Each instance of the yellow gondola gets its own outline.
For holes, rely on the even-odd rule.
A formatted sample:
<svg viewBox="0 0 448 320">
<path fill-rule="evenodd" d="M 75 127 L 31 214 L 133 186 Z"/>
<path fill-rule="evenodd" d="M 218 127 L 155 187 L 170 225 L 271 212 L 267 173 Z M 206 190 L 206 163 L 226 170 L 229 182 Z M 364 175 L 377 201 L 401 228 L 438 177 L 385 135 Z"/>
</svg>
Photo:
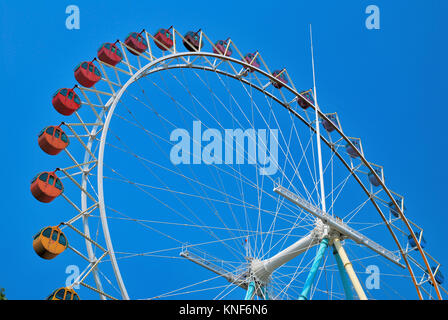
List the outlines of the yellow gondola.
<svg viewBox="0 0 448 320">
<path fill-rule="evenodd" d="M 52 292 L 52 294 L 45 299 L 47 300 L 80 300 L 78 295 L 73 289 L 65 287 L 66 288 L 59 288 Z"/>
<path fill-rule="evenodd" d="M 68 244 L 67 238 L 57 226 L 47 227 L 43 229 L 33 237 L 33 248 L 36 253 L 41 257 L 45 259 L 49 260 L 54 258 L 61 253 L 67 248 Z"/>
</svg>

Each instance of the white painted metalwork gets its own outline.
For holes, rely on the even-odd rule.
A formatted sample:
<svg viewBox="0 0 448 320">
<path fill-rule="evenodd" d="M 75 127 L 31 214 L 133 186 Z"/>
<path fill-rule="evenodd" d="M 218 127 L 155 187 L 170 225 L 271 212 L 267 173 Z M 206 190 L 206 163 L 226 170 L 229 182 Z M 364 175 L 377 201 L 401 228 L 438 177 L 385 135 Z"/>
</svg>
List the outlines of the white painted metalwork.
<svg viewBox="0 0 448 320">
<path fill-rule="evenodd" d="M 95 202 L 99 208 L 107 255 L 109 256 L 122 297 L 127 300 L 129 297 L 117 263 L 108 226 L 103 185 L 104 154 L 109 125 L 117 105 L 123 94 L 132 83 L 152 73 L 174 68 L 197 69 L 215 72 L 238 80 L 263 93 L 284 107 L 316 132 L 319 156 L 319 169 L 322 210 L 280 186 L 276 186 L 275 191 L 293 202 L 343 235 L 371 249 L 380 255 L 404 268 L 397 256 L 326 213 L 325 194 L 321 153 L 321 141 L 328 145 L 370 197 L 370 191 L 363 184 L 357 174 L 350 158 L 350 166 L 339 153 L 334 144 L 327 140 L 320 134 L 319 119 L 329 121 L 326 115 L 321 112 L 317 103 L 313 56 L 313 67 L 315 126 L 297 113 L 291 105 L 292 100 L 288 103 L 282 91 L 280 93 L 281 99 L 271 93 L 266 91 L 256 73 L 275 82 L 275 78 L 257 50 L 254 60 L 258 56 L 263 64 L 259 69 L 244 61 L 223 55 L 206 52 L 199 50 L 195 52 L 179 52 L 176 48 L 176 38 L 177 30 L 173 29 L 174 46 L 167 55 L 158 58 L 154 56 L 149 43 L 149 37 L 156 41 L 151 35 L 145 32 L 148 43 L 148 51 L 138 56 L 138 67 L 132 66 L 124 48 L 136 52 L 120 41 L 124 57 L 123 63 L 129 71 L 103 64 L 108 68 L 113 68 L 117 78 L 117 82 L 112 81 L 107 75 L 103 79 L 109 86 L 111 93 L 93 88 L 78 87 L 86 98 L 87 103 L 97 119 L 97 123 L 89 124 L 83 121 L 76 111 L 79 124 L 67 124 L 67 126 L 86 151 L 84 161 L 77 161 L 71 154 L 67 153 L 76 166 L 82 172 L 82 184 L 76 183 L 81 190 L 81 209 L 63 195 L 78 211 L 78 217 L 82 217 L 88 257 L 90 261 L 98 261 L 93 252 L 88 220 L 88 214 L 82 214 L 90 211 L 92 207 L 87 202 L 87 198 Z M 256 278 L 262 282 L 268 281 L 270 274 L 282 265 L 314 245 L 318 238 L 314 232 L 268 259 L 251 261 L 251 269 Z M 417 250 L 421 256 L 436 290 L 437 296 L 441 298 L 435 281 L 424 252 L 414 234 L 409 223 L 404 215 L 402 206 L 397 206 L 399 216 L 409 230 L 417 244 Z M 371 196 L 371 200 L 392 236 L 416 285 L 415 277 L 404 252 L 389 223 L 375 201 L 376 196 Z M 224 277 L 233 283 L 239 283 L 237 279 L 229 276 L 223 271 L 209 265 L 189 251 L 182 251 L 182 256 Z M 360 160 L 380 181 L 380 186 L 385 192 L 393 204 L 398 205 L 390 190 L 385 186 L 383 176 L 379 177 L 366 160 L 360 146 Z M 97 166 L 97 199 L 87 192 L 88 177 L 93 163 Z M 114 298 L 103 292 L 101 282 L 95 268 L 92 269 L 97 288 L 82 284 L 99 293 L 101 298 Z M 219 64 L 211 63 L 207 58 L 213 58 L 229 64 L 234 74 L 218 69 Z M 284 84 L 284 89 L 296 97 L 302 96 L 296 90 L 286 70 L 285 71 L 292 86 Z M 87 144 L 82 140 L 83 135 L 79 135 L 73 127 L 80 124 L 84 128 L 89 138 Z M 334 131 L 341 136 L 340 141 L 346 141 L 348 145 L 354 146 L 349 137 L 345 136 L 339 124 Z M 250 81 L 242 78 L 242 74 L 247 73 L 248 68 L 254 69 L 254 80 Z M 93 104 L 87 96 L 86 91 L 96 95 L 100 104 Z M 94 154 L 92 146 L 100 132 L 98 153 Z M 164 62 L 180 59 L 185 62 L 170 66 Z M 123 85 L 120 79 L 118 73 L 130 76 Z M 200 57 L 210 66 L 193 64 Z M 215 46 L 201 30 L 201 41 L 208 41 Z M 107 97 L 108 101 L 103 107 L 101 96 Z M 140 58 L 150 62 L 141 67 Z M 241 53 L 232 41 L 236 52 L 242 57 Z M 234 65 L 243 67 L 241 71 L 237 71 Z M 417 284 L 417 294 L 422 298 Z M 101 107 L 100 114 L 94 109 Z M 104 73 L 103 65 L 99 62 Z M 89 131 L 88 126 L 94 127 Z"/>
<path fill-rule="evenodd" d="M 324 224 L 329 226 L 331 229 L 335 230 L 345 237 L 350 239 L 369 248 L 390 261 L 403 268 L 405 267 L 400 261 L 400 257 L 396 255 L 354 229 L 350 227 L 341 220 L 328 214 L 310 203 L 304 199 L 279 185 L 275 186 L 274 191 L 313 215 L 317 218 L 323 221 Z"/>
</svg>

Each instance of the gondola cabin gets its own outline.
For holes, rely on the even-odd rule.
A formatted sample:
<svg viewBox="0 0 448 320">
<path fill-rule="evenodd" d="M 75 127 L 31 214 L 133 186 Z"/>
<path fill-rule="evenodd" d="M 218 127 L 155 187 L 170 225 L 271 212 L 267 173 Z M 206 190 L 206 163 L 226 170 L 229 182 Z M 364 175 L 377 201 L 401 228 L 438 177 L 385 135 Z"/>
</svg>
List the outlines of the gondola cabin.
<svg viewBox="0 0 448 320">
<path fill-rule="evenodd" d="M 73 289 L 69 288 L 58 288 L 60 289 L 56 289 L 50 296 L 45 299 L 47 300 L 80 300 L 79 296 L 78 295 Z"/>
<path fill-rule="evenodd" d="M 53 107 L 62 115 L 68 116 L 72 114 L 79 109 L 81 105 L 81 101 L 79 97 L 73 89 L 65 88 L 60 89 L 53 95 L 52 102 Z"/>
<path fill-rule="evenodd" d="M 260 61 L 258 58 L 255 53 L 249 53 L 244 56 L 243 61 L 244 61 L 250 65 L 257 68 L 260 68 L 261 64 L 260 65 Z M 252 68 L 248 68 L 250 73 L 254 71 Z"/>
<path fill-rule="evenodd" d="M 395 218 L 399 218 L 399 211 L 392 201 L 388 204 L 390 211 L 391 215 L 395 217 Z M 396 203 L 402 208 L 402 199 L 395 199 Z M 403 211 L 404 212 L 406 208 L 404 206 Z"/>
<path fill-rule="evenodd" d="M 372 185 L 376 187 L 378 187 L 380 185 L 380 181 L 378 180 L 373 172 L 369 172 L 368 175 L 369 180 Z M 381 179 L 382 177 L 382 170 L 379 168 L 374 169 L 374 170 Z"/>
<path fill-rule="evenodd" d="M 346 145 L 346 151 L 349 155 L 350 157 L 355 158 L 359 157 L 360 156 L 360 152 L 358 151 L 360 148 L 360 144 L 359 140 L 351 139 L 351 143 L 355 146 L 353 148 L 348 142 Z"/>
<path fill-rule="evenodd" d="M 133 49 L 131 51 L 128 47 L 128 51 L 134 55 L 138 55 L 142 53 L 147 50 L 148 46 L 148 44 L 145 38 L 139 33 L 135 32 L 131 32 L 125 39 L 125 44 L 129 47 Z"/>
<path fill-rule="evenodd" d="M 33 248 L 37 255 L 46 260 L 50 260 L 54 258 L 63 252 L 68 247 L 68 243 L 67 239 L 64 234 L 56 225 L 52 227 L 47 227 L 39 231 L 33 238 Z"/>
<path fill-rule="evenodd" d="M 46 153 L 50 155 L 57 155 L 69 145 L 69 140 L 67 136 L 63 130 L 58 126 L 50 126 L 43 129 L 40 133 L 38 137 L 38 143 L 41 149 Z"/>
<path fill-rule="evenodd" d="M 232 54 L 233 53 L 231 48 L 229 44 L 228 46 L 228 41 L 220 40 L 216 42 L 214 46 L 213 51 L 215 54 L 219 54 L 227 56 L 231 56 Z"/>
<path fill-rule="evenodd" d="M 309 90 L 299 93 L 301 94 L 297 97 L 297 101 L 300 107 L 304 109 L 306 109 L 313 105 L 314 105 L 314 100 L 313 96 L 312 91 L 310 88 Z"/>
<path fill-rule="evenodd" d="M 421 237 L 421 232 L 419 231 L 417 232 L 415 232 L 415 236 L 419 242 L 421 247 L 424 248 L 426 245 L 426 241 L 422 235 Z M 413 238 L 412 235 L 408 235 L 408 242 L 409 244 L 412 248 L 416 248 L 417 247 L 416 243 Z"/>
<path fill-rule="evenodd" d="M 161 28 L 154 35 L 155 43 L 158 48 L 163 51 L 167 51 L 173 47 L 173 35 L 171 31 L 169 30 Z"/>
<path fill-rule="evenodd" d="M 63 185 L 59 178 L 56 176 L 55 172 L 42 172 L 33 178 L 30 189 L 32 194 L 35 198 L 41 202 L 46 203 L 53 201 L 56 197 L 60 196 L 63 191 Z"/>
<path fill-rule="evenodd" d="M 276 88 L 279 89 L 283 87 L 283 85 L 288 83 L 287 77 L 286 76 L 286 72 L 283 70 L 277 70 L 272 73 L 272 74 L 276 80 L 271 80 L 272 85 Z"/>
<path fill-rule="evenodd" d="M 327 132 L 331 132 L 335 130 L 338 126 L 338 122 L 336 114 L 329 114 L 325 116 L 327 116 L 328 120 L 324 119 L 322 120 L 322 124 L 324 128 Z"/>
<path fill-rule="evenodd" d="M 444 282 L 444 276 L 441 271 L 439 266 L 438 270 L 435 266 L 432 266 L 431 268 L 435 281 L 439 284 L 437 285 L 442 285 Z M 428 274 L 428 279 L 430 284 L 433 285 L 429 276 Z"/>
<path fill-rule="evenodd" d="M 190 31 L 185 34 L 184 37 L 183 43 L 186 49 L 192 52 L 197 51 L 201 48 L 202 48 L 204 44 L 201 40 L 200 34 L 200 30 L 196 32 Z"/>
<path fill-rule="evenodd" d="M 99 70 L 94 64 L 93 62 L 88 62 L 87 61 L 80 63 L 75 69 L 75 77 L 78 82 L 83 86 L 89 88 L 93 86 L 99 81 L 101 80 L 101 74 Z"/>
<path fill-rule="evenodd" d="M 123 58 L 123 56 L 116 44 L 110 43 L 104 43 L 98 50 L 97 54 L 99 60 L 113 66 L 115 66 L 119 63 L 120 63 Z"/>
</svg>

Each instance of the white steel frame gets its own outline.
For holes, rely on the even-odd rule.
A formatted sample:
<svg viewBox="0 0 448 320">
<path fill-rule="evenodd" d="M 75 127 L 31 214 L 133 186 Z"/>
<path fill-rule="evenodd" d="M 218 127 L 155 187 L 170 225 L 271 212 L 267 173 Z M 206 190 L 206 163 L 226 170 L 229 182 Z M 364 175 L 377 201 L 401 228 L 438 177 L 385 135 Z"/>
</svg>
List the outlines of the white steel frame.
<svg viewBox="0 0 448 320">
<path fill-rule="evenodd" d="M 120 99 L 130 85 L 141 78 L 153 73 L 176 68 L 195 69 L 214 72 L 236 79 L 263 93 L 278 103 L 307 125 L 311 130 L 319 132 L 319 123 L 305 119 L 293 106 L 298 97 L 304 98 L 296 89 L 286 69 L 284 71 L 289 82 L 283 85 L 283 89 L 277 91 L 280 96 L 271 93 L 266 90 L 276 78 L 272 74 L 259 52 L 255 56 L 261 59 L 262 65 L 257 68 L 242 60 L 243 56 L 233 41 L 229 40 L 227 48 L 231 44 L 241 59 L 229 57 L 219 54 L 199 50 L 195 52 L 178 52 L 176 46 L 176 35 L 180 37 L 181 43 L 184 38 L 176 29 L 172 28 L 174 47 L 168 50 L 168 54 L 158 58 L 154 56 L 151 48 L 150 39 L 156 41 L 151 34 L 143 31 L 148 43 L 148 50 L 138 57 L 138 66 L 133 66 L 129 61 L 125 49 L 135 51 L 120 41 L 121 48 L 124 57 L 121 63 L 127 70 L 118 67 L 114 67 L 100 61 L 96 61 L 105 76 L 102 80 L 106 81 L 112 92 L 99 91 L 95 88 L 85 88 L 81 86 L 76 86 L 83 94 L 86 100 L 82 105 L 89 105 L 97 120 L 95 123 L 85 123 L 77 111 L 75 114 L 79 122 L 73 123 L 64 123 L 85 149 L 84 159 L 80 164 L 66 149 L 66 152 L 75 165 L 61 170 L 72 180 L 75 175 L 82 174 L 82 183 L 77 185 L 81 191 L 81 208 L 77 207 L 64 193 L 64 197 L 79 213 L 76 219 L 82 218 L 85 241 L 91 268 L 89 272 L 93 274 L 96 285 L 96 289 L 80 281 L 81 284 L 99 293 L 102 299 L 114 298 L 104 292 L 96 268 L 99 260 L 103 259 L 105 254 L 109 256 L 123 300 L 129 298 L 115 255 L 111 237 L 108 226 L 103 185 L 103 175 L 104 155 L 107 136 L 112 117 Z M 375 165 L 367 161 L 360 144 L 359 151 L 359 159 L 363 166 L 377 178 L 381 188 L 386 194 L 390 201 L 396 206 L 399 216 L 396 220 L 402 221 L 405 227 L 416 243 L 415 250 L 403 249 L 393 230 L 396 229 L 403 233 L 407 233 L 399 228 L 382 211 L 376 201 L 387 201 L 380 199 L 365 186 L 359 175 L 359 166 L 354 166 L 352 160 L 346 161 L 347 157 L 337 151 L 337 144 L 344 141 L 348 145 L 355 148 L 351 138 L 344 134 L 338 120 L 335 131 L 340 137 L 335 144 L 321 135 L 319 140 L 326 144 L 348 170 L 368 196 L 384 222 L 394 240 L 413 281 L 419 298 L 423 299 L 421 289 L 426 292 L 416 278 L 410 262 L 418 266 L 423 272 L 427 272 L 436 292 L 437 298 L 442 299 L 439 288 L 429 264 L 426 253 L 421 246 L 411 226 L 417 226 L 405 217 L 403 207 L 403 201 L 398 205 L 396 199 L 397 195 L 388 189 L 385 183 L 382 170 L 380 177 L 374 169 Z M 103 233 L 106 244 L 105 252 L 100 258 L 96 258 L 92 246 L 95 242 L 91 239 L 88 220 L 89 214 L 99 208 Z M 89 173 L 93 167 L 97 167 L 97 199 L 86 191 Z M 271 81 L 263 85 L 257 75 L 255 77 L 258 83 L 250 81 L 243 77 L 248 68 L 254 70 L 254 74 L 262 76 Z M 316 119 L 331 121 L 328 117 L 322 112 L 316 104 L 311 106 L 316 115 Z M 103 65 L 113 69 L 117 78 L 117 82 L 111 81 L 104 70 Z M 95 93 L 100 104 L 92 104 L 85 92 Z M 214 48 L 214 44 L 201 29 L 200 34 L 200 42 L 207 41 Z M 232 68 L 233 73 L 227 72 L 218 68 L 222 63 L 226 63 Z M 92 144 L 100 133 L 98 154 L 92 148 Z M 417 251 L 423 265 L 409 254 Z M 120 79 L 119 73 L 131 77 L 123 84 Z M 80 169 L 80 173 L 70 174 L 66 171 L 75 168 Z M 291 100 L 287 100 L 282 90 L 295 97 Z M 83 128 L 86 133 L 80 134 L 76 133 L 75 127 Z M 280 256 L 290 258 L 292 254 L 283 252 Z M 260 277 L 266 277 L 261 268 L 258 268 Z M 269 263 L 263 267 L 271 271 L 273 267 Z M 87 144 L 83 143 L 82 137 L 90 137 Z M 88 198 L 94 201 L 94 205 L 88 206 Z M 205 61 L 204 65 L 194 63 L 201 60 Z M 148 60 L 146 64 L 142 66 L 141 59 Z M 105 104 L 102 100 L 102 95 L 108 99 Z M 397 258 L 388 258 L 397 264 Z M 170 64 L 180 60 L 184 63 Z M 308 210 L 316 215 L 317 210 Z M 239 71 L 234 66 L 242 67 Z M 78 254 L 82 256 L 76 249 L 72 248 Z M 120 88 L 117 92 L 114 86 Z M 295 254 L 301 251 L 293 250 Z M 435 262 L 439 265 L 432 257 L 427 255 Z M 320 167 L 322 184 L 322 172 Z M 100 113 L 96 112 L 100 108 Z"/>
</svg>

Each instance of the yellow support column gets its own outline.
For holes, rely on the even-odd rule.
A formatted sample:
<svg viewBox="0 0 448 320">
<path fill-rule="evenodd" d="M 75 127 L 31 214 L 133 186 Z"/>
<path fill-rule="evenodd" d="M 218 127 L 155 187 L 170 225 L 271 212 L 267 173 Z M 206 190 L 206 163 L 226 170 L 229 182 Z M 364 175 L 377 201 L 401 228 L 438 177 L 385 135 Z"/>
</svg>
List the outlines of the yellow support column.
<svg viewBox="0 0 448 320">
<path fill-rule="evenodd" d="M 360 300 L 367 300 L 367 298 L 354 270 L 352 265 L 347 255 L 338 238 L 334 238 L 333 241 L 333 245 L 336 249 L 342 261 L 348 275 L 351 281 L 355 291 L 357 294 Z"/>
</svg>

